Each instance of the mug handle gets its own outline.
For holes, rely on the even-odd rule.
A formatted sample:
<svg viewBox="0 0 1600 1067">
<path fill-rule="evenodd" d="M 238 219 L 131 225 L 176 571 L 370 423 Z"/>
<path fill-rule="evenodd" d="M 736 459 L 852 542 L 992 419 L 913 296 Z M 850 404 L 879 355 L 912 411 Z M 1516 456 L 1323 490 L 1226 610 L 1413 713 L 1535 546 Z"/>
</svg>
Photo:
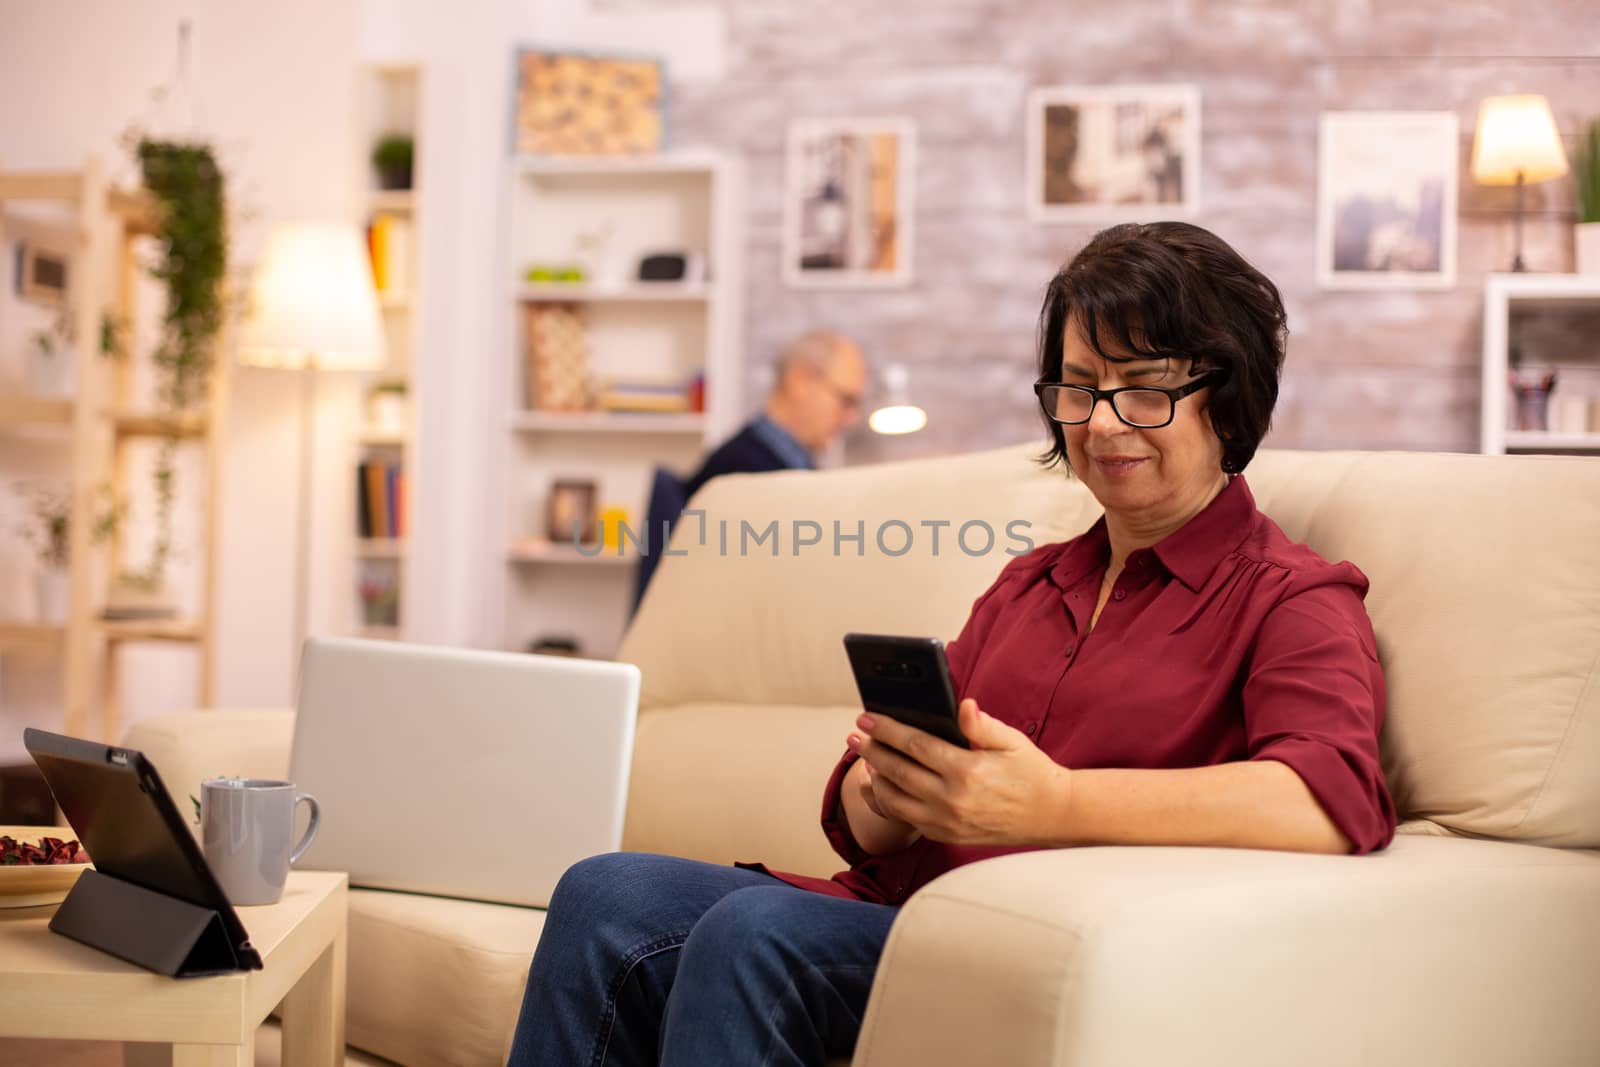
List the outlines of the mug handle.
<svg viewBox="0 0 1600 1067">
<path fill-rule="evenodd" d="M 296 846 L 289 858 L 290 867 L 294 865 L 311 845 L 319 828 L 320 816 L 320 809 L 317 801 L 312 795 L 304 793 L 297 793 L 295 797 L 296 806 L 301 802 L 307 802 L 310 807 L 310 819 L 306 830 L 301 840 Z"/>
</svg>

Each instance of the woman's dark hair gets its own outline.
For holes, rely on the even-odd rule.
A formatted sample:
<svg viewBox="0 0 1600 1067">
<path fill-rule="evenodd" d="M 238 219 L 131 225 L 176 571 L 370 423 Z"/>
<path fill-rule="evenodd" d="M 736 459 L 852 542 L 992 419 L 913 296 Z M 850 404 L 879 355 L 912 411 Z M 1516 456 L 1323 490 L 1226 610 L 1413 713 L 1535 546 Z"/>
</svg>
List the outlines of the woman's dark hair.
<svg viewBox="0 0 1600 1067">
<path fill-rule="evenodd" d="M 1065 331 L 1075 315 L 1094 351 L 1107 360 L 1182 358 L 1191 360 L 1194 372 L 1215 368 L 1225 372 L 1211 389 L 1208 405 L 1212 425 L 1223 445 L 1223 471 L 1243 472 L 1269 427 L 1277 396 L 1287 334 L 1285 310 L 1277 287 L 1220 238 L 1200 227 L 1180 222 L 1118 225 L 1100 232 L 1051 280 L 1039 321 L 1039 382 L 1061 382 Z M 1040 459 L 1048 467 L 1067 459 L 1063 428 L 1043 416 L 1053 445 Z M 1118 352 L 1109 352 L 1103 340 L 1113 342 Z"/>
</svg>

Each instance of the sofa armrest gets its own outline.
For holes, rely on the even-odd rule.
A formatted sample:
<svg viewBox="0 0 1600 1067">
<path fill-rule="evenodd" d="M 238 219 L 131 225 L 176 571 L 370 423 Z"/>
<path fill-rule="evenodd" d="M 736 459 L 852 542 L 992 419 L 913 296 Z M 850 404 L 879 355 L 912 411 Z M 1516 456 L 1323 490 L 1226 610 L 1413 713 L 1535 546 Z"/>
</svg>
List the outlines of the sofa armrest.
<svg viewBox="0 0 1600 1067">
<path fill-rule="evenodd" d="M 1019 854 L 962 867 L 931 882 L 904 906 L 885 948 L 854 1059 L 855 1067 L 1001 1063 L 1114 1067 L 1170 1063 L 1248 1065 L 1589 1063 L 1600 1044 L 1600 1018 L 1591 1000 L 1600 976 L 1600 854 L 1472 840 L 1400 837 L 1388 850 L 1361 858 L 1219 849 L 1087 848 Z"/>
<path fill-rule="evenodd" d="M 123 745 L 143 752 L 150 759 L 186 822 L 194 817 L 190 797 L 199 798 L 201 782 L 211 777 L 228 776 L 283 779 L 287 777 L 295 714 L 292 709 L 194 711 L 163 714 L 138 721 L 126 733 Z"/>
</svg>

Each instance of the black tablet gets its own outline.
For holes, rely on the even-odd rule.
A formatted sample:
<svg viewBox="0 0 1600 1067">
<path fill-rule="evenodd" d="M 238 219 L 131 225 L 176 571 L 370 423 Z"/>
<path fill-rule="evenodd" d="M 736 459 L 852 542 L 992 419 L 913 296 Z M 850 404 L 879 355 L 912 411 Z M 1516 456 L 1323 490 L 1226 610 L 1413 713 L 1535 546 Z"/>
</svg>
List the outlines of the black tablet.
<svg viewBox="0 0 1600 1067">
<path fill-rule="evenodd" d="M 24 731 L 24 745 L 41 771 L 58 804 L 99 873 L 216 912 L 240 969 L 261 969 L 263 964 L 236 912 L 223 891 L 152 764 L 141 753 L 29 728 Z"/>
</svg>

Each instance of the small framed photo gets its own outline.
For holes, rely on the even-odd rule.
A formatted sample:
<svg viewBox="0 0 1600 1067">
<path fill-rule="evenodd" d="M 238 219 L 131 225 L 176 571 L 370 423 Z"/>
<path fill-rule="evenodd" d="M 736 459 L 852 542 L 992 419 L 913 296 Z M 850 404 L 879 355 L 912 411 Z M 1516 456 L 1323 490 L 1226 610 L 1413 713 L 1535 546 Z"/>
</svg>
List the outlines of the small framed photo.
<svg viewBox="0 0 1600 1067">
<path fill-rule="evenodd" d="M 598 541 L 597 506 L 597 484 L 590 480 L 561 479 L 552 484 L 547 501 L 546 518 L 546 537 L 552 544 L 591 545 Z"/>
<path fill-rule="evenodd" d="M 512 151 L 520 155 L 553 156 L 596 156 L 657 153 L 665 147 L 665 113 L 666 79 L 662 61 L 656 58 L 522 49 L 516 54 L 516 92 Z"/>
<path fill-rule="evenodd" d="M 1199 204 L 1200 91 L 1194 85 L 1065 86 L 1037 88 L 1029 94 L 1027 116 L 1026 201 L 1030 217 L 1037 222 L 1153 221 L 1192 215 Z"/>
<path fill-rule="evenodd" d="M 19 296 L 28 301 L 51 307 L 64 306 L 70 278 L 70 256 L 64 249 L 50 247 L 34 241 L 17 243 L 16 285 Z"/>
<path fill-rule="evenodd" d="M 1328 289 L 1424 289 L 1453 287 L 1456 269 L 1459 134 L 1456 114 L 1441 112 L 1329 112 L 1321 116 L 1319 132 L 1319 168 L 1316 248 L 1318 285 Z"/>
<path fill-rule="evenodd" d="M 784 280 L 793 288 L 907 286 L 912 276 L 915 151 L 913 123 L 905 119 L 805 119 L 791 124 L 788 132 L 782 251 Z"/>
</svg>

